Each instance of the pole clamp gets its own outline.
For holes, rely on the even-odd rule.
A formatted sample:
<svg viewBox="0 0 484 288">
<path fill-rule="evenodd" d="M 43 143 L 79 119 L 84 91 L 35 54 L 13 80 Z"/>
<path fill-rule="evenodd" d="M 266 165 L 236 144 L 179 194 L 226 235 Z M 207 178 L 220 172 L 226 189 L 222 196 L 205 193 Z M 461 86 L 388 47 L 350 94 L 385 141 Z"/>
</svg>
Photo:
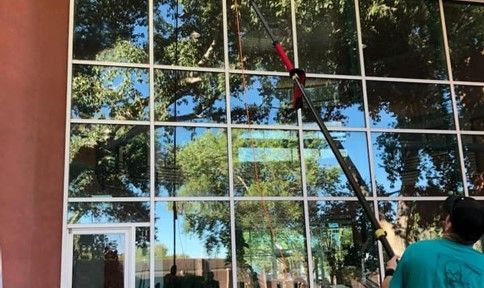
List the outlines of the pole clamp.
<svg viewBox="0 0 484 288">
<path fill-rule="evenodd" d="M 375 235 L 378 240 L 383 237 L 386 237 L 387 236 L 387 232 L 384 229 L 380 228 L 376 230 L 375 231 Z"/>
</svg>

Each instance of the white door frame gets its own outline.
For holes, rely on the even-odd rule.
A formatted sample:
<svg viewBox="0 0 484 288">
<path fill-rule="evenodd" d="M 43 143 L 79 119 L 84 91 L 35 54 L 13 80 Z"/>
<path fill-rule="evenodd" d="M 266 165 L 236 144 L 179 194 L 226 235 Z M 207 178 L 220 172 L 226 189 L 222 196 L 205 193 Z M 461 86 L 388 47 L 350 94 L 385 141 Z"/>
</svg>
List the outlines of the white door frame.
<svg viewBox="0 0 484 288">
<path fill-rule="evenodd" d="M 109 234 L 113 233 L 120 234 L 124 234 L 125 242 L 125 262 L 123 266 L 124 268 L 124 288 L 134 288 L 135 276 L 134 278 L 135 270 L 135 231 L 134 227 L 127 226 L 125 227 L 96 227 L 68 228 L 67 238 L 66 273 L 66 288 L 72 288 L 73 250 L 73 236 L 76 235 L 103 234 Z"/>
</svg>

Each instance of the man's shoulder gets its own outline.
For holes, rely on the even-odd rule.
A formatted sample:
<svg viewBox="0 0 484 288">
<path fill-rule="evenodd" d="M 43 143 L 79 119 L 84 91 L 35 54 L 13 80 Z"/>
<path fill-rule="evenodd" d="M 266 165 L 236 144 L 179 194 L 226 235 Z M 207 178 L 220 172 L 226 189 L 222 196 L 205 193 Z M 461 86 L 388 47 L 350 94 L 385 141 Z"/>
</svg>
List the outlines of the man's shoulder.
<svg viewBox="0 0 484 288">
<path fill-rule="evenodd" d="M 406 249 L 407 250 L 416 250 L 432 248 L 439 246 L 445 245 L 445 243 L 440 239 L 434 239 L 430 240 L 421 240 L 413 243 L 409 245 Z"/>
<path fill-rule="evenodd" d="M 426 255 L 445 253 L 452 255 L 465 255 L 466 257 L 470 257 L 476 261 L 484 263 L 484 255 L 483 253 L 473 249 L 471 247 L 460 244 L 444 239 L 433 239 L 431 240 L 422 240 L 414 243 L 408 246 L 405 252 L 406 253 L 419 256 Z"/>
</svg>

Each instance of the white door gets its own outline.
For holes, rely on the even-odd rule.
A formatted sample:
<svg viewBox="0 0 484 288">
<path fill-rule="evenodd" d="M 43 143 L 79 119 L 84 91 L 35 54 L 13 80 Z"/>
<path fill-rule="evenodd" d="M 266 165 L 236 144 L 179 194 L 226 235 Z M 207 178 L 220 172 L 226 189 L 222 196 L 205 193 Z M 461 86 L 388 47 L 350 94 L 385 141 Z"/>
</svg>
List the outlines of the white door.
<svg viewBox="0 0 484 288">
<path fill-rule="evenodd" d="M 132 237 L 131 228 L 70 228 L 68 235 L 68 287 L 71 288 L 133 288 L 130 274 L 133 262 L 132 250 L 134 245 Z"/>
</svg>

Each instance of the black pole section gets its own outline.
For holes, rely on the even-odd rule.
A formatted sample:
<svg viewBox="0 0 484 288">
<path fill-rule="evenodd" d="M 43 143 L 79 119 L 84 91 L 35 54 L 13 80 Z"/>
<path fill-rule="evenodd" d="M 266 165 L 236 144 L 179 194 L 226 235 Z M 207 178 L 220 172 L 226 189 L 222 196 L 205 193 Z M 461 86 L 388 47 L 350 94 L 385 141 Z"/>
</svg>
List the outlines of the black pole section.
<svg viewBox="0 0 484 288">
<path fill-rule="evenodd" d="M 266 30 L 270 37 L 273 42 L 277 42 L 276 38 L 269 26 L 266 20 L 263 16 L 261 12 L 258 7 L 257 7 L 253 1 L 250 1 L 250 3 L 256 13 L 258 17 L 261 21 Z"/>
<path fill-rule="evenodd" d="M 302 91 L 302 95 L 314 117 L 320 129 L 323 134 L 342 169 L 355 193 L 366 215 L 369 219 L 375 231 L 378 231 L 382 229 L 373 212 L 367 202 L 364 195 L 368 193 L 365 188 L 358 184 L 357 179 L 361 179 L 361 176 L 356 169 L 350 169 L 339 150 L 335 140 L 331 136 L 329 131 L 314 106 L 312 102 L 305 92 L 304 88 L 296 77 L 294 80 L 298 87 Z M 386 237 L 386 234 L 377 235 L 378 240 L 380 240 L 385 250 L 390 258 L 395 255 L 393 250 Z"/>
<path fill-rule="evenodd" d="M 334 140 L 317 110 L 315 108 L 312 102 L 305 92 L 304 87 L 299 80 L 297 74 L 291 77 L 296 84 L 315 119 L 326 140 L 348 180 L 366 215 L 369 219 L 375 231 L 376 238 L 381 242 L 383 247 L 390 258 L 396 255 L 394 252 L 386 237 L 386 232 L 381 227 L 379 222 L 365 199 L 365 193 L 368 194 L 362 183 L 358 184 L 358 179 L 362 179 L 362 178 L 355 166 L 351 164 L 352 170 L 347 163 L 339 150 L 335 140 Z M 271 36 L 273 43 L 279 43 L 275 38 L 268 25 L 267 22 L 253 1 L 250 1 L 250 5 L 253 7 L 268 33 Z M 288 68 L 287 62 L 288 58 L 284 51 L 282 54 L 279 49 L 277 52 L 281 59 L 285 64 L 286 68 Z"/>
</svg>

